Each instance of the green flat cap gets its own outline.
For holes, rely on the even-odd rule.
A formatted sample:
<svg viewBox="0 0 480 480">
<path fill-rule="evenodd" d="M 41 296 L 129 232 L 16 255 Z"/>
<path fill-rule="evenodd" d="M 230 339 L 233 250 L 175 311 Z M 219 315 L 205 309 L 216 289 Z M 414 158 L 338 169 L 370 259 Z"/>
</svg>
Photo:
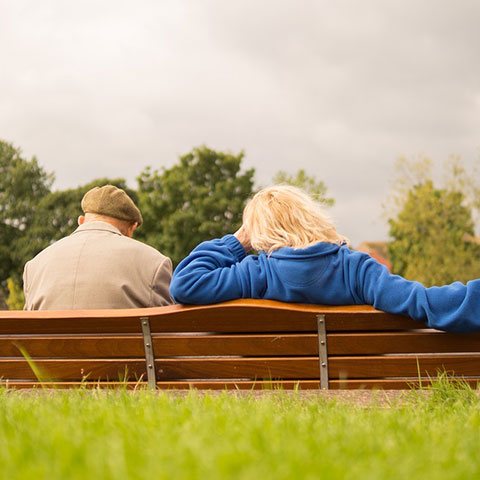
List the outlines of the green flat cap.
<svg viewBox="0 0 480 480">
<path fill-rule="evenodd" d="M 84 213 L 91 213 L 108 216 L 130 222 L 137 222 L 139 227 L 143 223 L 143 219 L 140 211 L 125 191 L 112 185 L 107 185 L 100 187 L 94 187 L 85 194 L 81 202 L 81 207 Z"/>
</svg>

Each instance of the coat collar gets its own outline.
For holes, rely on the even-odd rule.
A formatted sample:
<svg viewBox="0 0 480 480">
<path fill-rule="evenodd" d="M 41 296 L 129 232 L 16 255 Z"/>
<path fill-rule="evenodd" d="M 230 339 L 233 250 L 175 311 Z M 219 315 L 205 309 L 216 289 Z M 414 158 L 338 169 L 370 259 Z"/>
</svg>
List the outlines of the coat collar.
<svg viewBox="0 0 480 480">
<path fill-rule="evenodd" d="M 107 231 L 115 234 L 122 235 L 122 233 L 114 226 L 108 223 L 103 221 L 96 220 L 92 221 L 86 222 L 78 227 L 73 233 L 73 234 L 85 231 Z"/>
</svg>

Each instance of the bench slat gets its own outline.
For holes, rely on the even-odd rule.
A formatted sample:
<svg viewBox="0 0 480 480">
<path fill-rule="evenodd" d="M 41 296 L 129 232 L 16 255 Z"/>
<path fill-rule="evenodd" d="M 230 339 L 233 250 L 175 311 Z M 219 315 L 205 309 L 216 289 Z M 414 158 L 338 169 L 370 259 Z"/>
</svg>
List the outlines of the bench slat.
<svg viewBox="0 0 480 480">
<path fill-rule="evenodd" d="M 480 352 L 480 334 L 450 334 L 431 330 L 420 332 L 370 333 L 360 333 L 356 332 L 352 334 L 342 333 L 336 333 L 328 334 L 328 353 L 334 355 L 374 354 L 391 353 L 436 353 L 459 352 Z"/>
<path fill-rule="evenodd" d="M 265 318 L 254 315 L 250 316 L 246 312 L 244 316 L 229 318 L 225 316 L 218 318 L 183 318 L 179 320 L 167 316 L 149 317 L 151 333 L 200 332 L 250 333 L 287 332 L 316 332 L 317 328 L 316 316 L 309 314 L 309 318 L 293 319 L 284 315 L 283 318 Z M 10 319 L 0 318 L 0 334 L 88 334 L 95 333 L 102 334 L 141 333 L 140 322 L 141 316 L 137 318 L 116 319 L 102 318 L 51 319 L 25 319 L 21 321 Z"/>
<path fill-rule="evenodd" d="M 139 333 L 138 321 L 142 317 L 149 317 L 152 333 L 183 332 L 286 332 L 290 331 L 307 332 L 316 332 L 317 327 L 316 318 L 318 314 L 325 314 L 327 330 L 396 330 L 422 328 L 423 324 L 401 317 L 380 312 L 369 306 L 326 306 L 291 304 L 280 302 L 262 300 L 242 299 L 215 305 L 193 306 L 186 307 L 178 305 L 139 309 L 46 311 L 0 311 L 0 334 L 101 333 Z"/>
<path fill-rule="evenodd" d="M 304 357 L 278 358 L 269 357 L 265 358 L 229 358 L 207 359 L 163 359 L 156 362 L 158 380 L 183 379 L 191 379 L 230 378 L 274 379 L 278 378 L 289 379 L 317 379 L 319 375 L 319 362 L 317 357 Z"/>
<path fill-rule="evenodd" d="M 249 334 L 237 336 L 231 335 L 195 335 L 187 334 L 180 336 L 162 335 L 154 334 L 152 338 L 156 357 L 173 356 L 229 355 L 256 356 L 263 356 L 318 355 L 318 338 L 316 334 L 263 334 L 255 335 Z M 59 335 L 30 337 L 20 336 L 0 336 L 0 356 L 23 357 L 17 345 L 21 345 L 31 357 L 90 358 L 140 357 L 144 355 L 143 337 L 130 335 L 120 336 L 71 336 Z"/>
<path fill-rule="evenodd" d="M 327 332 L 344 331 L 384 331 L 409 330 L 427 328 L 424 323 L 415 321 L 409 318 L 389 314 L 382 312 L 370 312 L 361 310 L 353 315 L 348 313 L 340 312 L 327 312 L 325 318 L 326 328 Z"/>
<path fill-rule="evenodd" d="M 346 357 L 333 357 L 329 359 L 329 373 L 330 379 L 353 378 L 405 377 L 418 377 L 418 375 L 435 377 L 440 372 L 445 371 L 449 373 L 453 372 L 457 375 L 475 376 L 480 374 L 480 354 L 463 355 L 447 354 L 426 354 L 421 356 L 409 355 L 395 355 L 360 357 L 356 356 Z"/>
<path fill-rule="evenodd" d="M 42 376 L 42 380 L 76 380 L 80 381 L 86 379 L 93 381 L 102 380 L 106 380 L 117 381 L 126 379 L 135 381 L 146 376 L 146 364 L 144 359 L 125 359 L 121 360 L 73 359 L 66 360 L 36 359 L 34 363 L 36 367 L 40 370 Z M 0 359 L 0 376 L 4 382 L 6 379 L 31 380 L 38 380 L 31 368 L 26 360 L 14 359 Z"/>
<path fill-rule="evenodd" d="M 236 378 L 271 379 L 275 378 L 296 379 L 316 379 L 319 375 L 318 357 L 301 357 L 283 358 L 239 358 L 197 359 L 164 359 L 156 361 L 157 376 L 159 380 L 181 379 Z M 146 374 L 146 368 L 145 361 L 131 359 L 115 360 L 93 359 L 52 360 L 36 359 L 35 364 L 43 373 L 44 379 L 81 380 L 86 376 L 92 381 L 107 379 L 137 379 Z M 18 359 L 0 359 L 0 376 L 4 379 L 36 379 L 35 375 L 26 361 Z"/>
<path fill-rule="evenodd" d="M 293 318 L 291 312 L 283 312 L 277 316 L 261 316 L 256 313 L 243 310 L 229 318 L 229 313 L 206 318 L 204 312 L 199 312 L 179 319 L 164 315 L 150 317 L 151 333 L 197 332 L 242 333 L 295 332 L 317 332 L 317 321 L 316 314 L 308 313 L 299 318 Z M 110 334 L 141 333 L 140 322 L 141 317 L 127 318 L 78 317 L 70 318 L 28 318 L 20 319 L 4 318 L 0 317 L 0 334 L 6 335 L 29 334 Z M 423 324 L 411 320 L 398 317 L 394 319 L 384 318 L 381 313 L 373 317 L 369 314 L 351 319 L 345 318 L 344 314 L 326 316 L 326 326 L 327 332 L 344 331 L 387 331 L 404 330 L 424 328 Z"/>
<path fill-rule="evenodd" d="M 337 390 L 368 389 L 375 389 L 394 390 L 418 388 L 424 388 L 430 386 L 434 380 L 430 377 L 423 377 L 420 382 L 418 377 L 410 377 L 412 378 L 400 379 L 366 379 L 330 380 L 329 383 L 329 388 L 333 390 Z M 476 376 L 476 378 L 465 378 L 467 379 L 458 378 L 456 379 L 475 388 L 480 384 L 480 376 Z"/>
<path fill-rule="evenodd" d="M 0 315 L 0 334 L 7 335 L 34 334 L 38 335 L 42 334 L 46 335 L 51 334 L 91 334 L 95 333 L 100 334 L 142 333 L 140 321 L 139 317 L 135 318 L 103 318 L 99 317 L 85 318 L 80 317 L 54 318 L 26 318 L 22 319 L 2 318 Z M 33 312 L 36 313 L 44 313 L 42 312 Z"/>
<path fill-rule="evenodd" d="M 14 336 L 0 336 L 0 356 L 7 357 L 18 357 L 23 358 L 20 347 L 32 358 L 40 357 L 59 358 L 113 358 L 144 357 L 144 348 L 143 337 L 138 335 L 87 336 L 83 335 L 71 336 L 62 335 L 48 336 L 41 335 L 33 336 L 18 335 Z"/>
<path fill-rule="evenodd" d="M 318 357 L 299 357 L 231 358 L 222 358 L 197 358 L 161 359 L 156 361 L 158 379 L 168 380 L 173 379 L 243 378 L 272 379 L 276 378 L 295 379 L 316 379 L 319 375 Z M 454 372 L 458 375 L 477 375 L 480 370 L 480 355 L 427 355 L 419 357 L 411 356 L 392 355 L 383 357 L 332 357 L 329 361 L 330 379 L 354 378 L 405 377 L 416 377 L 420 374 L 434 377 L 440 371 Z M 87 376 L 92 380 L 125 378 L 125 372 L 128 372 L 126 378 L 137 379 L 146 373 L 145 361 L 141 359 L 70 359 L 64 360 L 36 359 L 35 363 L 47 378 L 56 378 L 64 380 L 80 380 Z M 0 359 L 0 376 L 4 379 L 36 379 L 27 361 L 22 359 Z"/>
<path fill-rule="evenodd" d="M 187 390 L 191 389 L 208 390 L 268 390 L 272 389 L 287 390 L 320 390 L 320 382 L 315 380 L 283 381 L 232 381 L 225 380 L 221 381 L 165 381 L 157 382 L 157 388 L 164 390 Z M 38 389 L 73 388 L 102 389 L 123 388 L 131 390 L 147 388 L 147 382 L 98 382 L 94 381 L 74 382 L 53 382 L 20 381 L 0 382 L 0 386 L 8 388 L 23 389 L 29 389 L 34 388 Z M 342 381 L 338 380 L 331 380 L 328 387 L 333 390 L 374 389 L 397 390 L 424 387 L 431 385 L 431 378 L 422 378 L 421 385 L 416 377 L 409 379 L 367 379 Z M 480 377 L 474 379 L 468 378 L 459 380 L 477 389 L 480 384 Z"/>
<path fill-rule="evenodd" d="M 283 389 L 287 390 L 298 389 L 319 389 L 320 385 L 319 381 L 306 380 L 292 381 L 232 381 L 225 380 L 221 381 L 167 381 L 157 382 L 157 387 L 161 389 L 172 390 L 204 389 L 223 390 L 227 389 L 234 390 L 250 390 Z M 8 388 L 35 388 L 39 389 L 60 388 L 86 388 L 90 389 L 103 388 L 112 388 L 143 389 L 147 388 L 147 382 L 91 382 L 87 381 L 81 382 L 43 382 L 29 381 L 16 381 L 0 382 L 0 385 Z"/>
<path fill-rule="evenodd" d="M 196 335 L 185 335 L 178 337 L 157 334 L 153 336 L 154 349 L 156 356 L 220 355 L 286 356 L 291 355 L 318 355 L 318 341 L 317 334 L 292 334 Z M 480 352 L 480 334 L 458 335 L 432 331 L 418 332 L 372 333 L 358 333 L 350 334 L 340 333 L 328 334 L 328 351 L 330 355 L 356 354 L 413 353 Z M 10 336 L 0 336 L 0 356 L 22 356 L 16 345 L 22 345 L 31 357 L 93 358 L 140 357 L 144 354 L 143 340 L 140 335 L 106 336 L 68 336 L 64 335 L 46 336 Z"/>
</svg>

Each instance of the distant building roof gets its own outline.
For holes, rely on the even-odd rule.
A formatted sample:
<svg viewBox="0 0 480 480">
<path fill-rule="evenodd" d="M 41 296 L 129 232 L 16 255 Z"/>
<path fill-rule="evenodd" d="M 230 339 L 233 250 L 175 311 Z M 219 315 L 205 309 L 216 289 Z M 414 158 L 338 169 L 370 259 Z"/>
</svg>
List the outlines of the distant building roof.
<svg viewBox="0 0 480 480">
<path fill-rule="evenodd" d="M 389 259 L 388 250 L 388 242 L 374 241 L 364 241 L 355 249 L 368 254 L 380 263 L 384 265 L 391 271 L 392 267 L 391 263 Z"/>
</svg>

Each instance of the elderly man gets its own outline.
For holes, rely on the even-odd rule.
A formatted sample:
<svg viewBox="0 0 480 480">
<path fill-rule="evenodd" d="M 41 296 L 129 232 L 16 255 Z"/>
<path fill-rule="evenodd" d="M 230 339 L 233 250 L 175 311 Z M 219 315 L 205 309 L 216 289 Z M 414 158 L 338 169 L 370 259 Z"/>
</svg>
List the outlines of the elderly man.
<svg viewBox="0 0 480 480">
<path fill-rule="evenodd" d="M 153 248 L 131 238 L 136 228 L 142 224 L 142 215 L 129 196 L 123 190 L 111 185 L 96 187 L 87 192 L 80 203 L 84 214 L 78 218 L 79 227 L 69 236 L 62 239 L 42 251 L 25 265 L 24 278 L 25 310 L 128 308 L 166 305 L 172 302 L 169 292 L 172 269 L 172 261 Z"/>
</svg>

